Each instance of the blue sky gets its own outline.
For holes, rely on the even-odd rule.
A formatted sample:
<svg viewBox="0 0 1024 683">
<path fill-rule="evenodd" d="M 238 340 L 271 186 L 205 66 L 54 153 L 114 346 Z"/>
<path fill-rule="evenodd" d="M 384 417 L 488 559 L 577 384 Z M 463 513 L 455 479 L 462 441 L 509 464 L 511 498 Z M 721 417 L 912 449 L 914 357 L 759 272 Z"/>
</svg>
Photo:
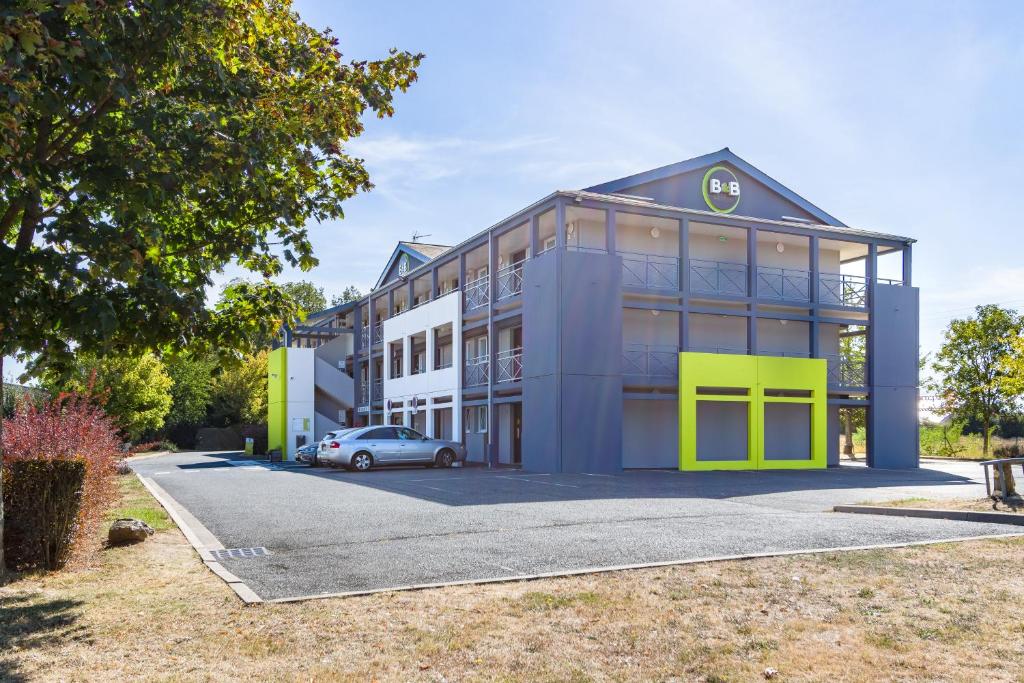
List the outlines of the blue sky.
<svg viewBox="0 0 1024 683">
<path fill-rule="evenodd" d="M 315 226 L 310 230 L 321 265 L 309 273 L 289 273 L 284 279 L 311 279 L 331 294 L 352 283 L 365 292 L 376 279 L 395 242 L 420 231 L 432 242 L 454 244 L 556 189 L 573 189 L 727 147 L 851 226 L 916 237 L 913 278 L 922 291 L 922 346 L 933 351 L 950 316 L 969 314 L 974 304 L 996 302 L 1024 308 L 1024 262 L 1016 202 L 1024 184 L 1022 121 L 1024 117 L 1024 5 L 1013 3 L 640 2 L 388 3 L 298 0 L 294 6 L 309 24 L 332 27 L 347 58 L 376 58 L 392 46 L 427 53 L 418 84 L 398 98 L 395 118 L 368 121 L 366 134 L 349 147 L 366 160 L 377 189 L 348 203 L 345 221 Z"/>
</svg>

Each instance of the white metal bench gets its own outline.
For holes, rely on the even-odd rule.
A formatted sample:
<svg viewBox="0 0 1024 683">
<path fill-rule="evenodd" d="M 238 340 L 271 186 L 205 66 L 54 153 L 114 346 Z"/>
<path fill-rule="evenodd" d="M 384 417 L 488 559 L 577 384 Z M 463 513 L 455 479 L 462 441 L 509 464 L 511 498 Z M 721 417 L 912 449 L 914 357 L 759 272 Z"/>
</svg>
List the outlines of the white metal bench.
<svg viewBox="0 0 1024 683">
<path fill-rule="evenodd" d="M 1024 474 L 1024 457 L 1013 457 L 1011 458 L 1003 458 L 983 461 L 979 464 L 984 468 L 986 488 L 986 493 L 988 497 L 993 497 L 992 482 L 994 475 L 990 476 L 990 471 L 993 466 L 999 466 L 1002 470 L 1004 465 L 1009 465 L 1005 469 L 1008 473 L 1014 464 L 1020 464 L 1022 468 L 1022 474 Z M 1006 476 L 1000 476 L 1002 498 L 1006 500 L 1008 493 L 1006 486 Z"/>
</svg>

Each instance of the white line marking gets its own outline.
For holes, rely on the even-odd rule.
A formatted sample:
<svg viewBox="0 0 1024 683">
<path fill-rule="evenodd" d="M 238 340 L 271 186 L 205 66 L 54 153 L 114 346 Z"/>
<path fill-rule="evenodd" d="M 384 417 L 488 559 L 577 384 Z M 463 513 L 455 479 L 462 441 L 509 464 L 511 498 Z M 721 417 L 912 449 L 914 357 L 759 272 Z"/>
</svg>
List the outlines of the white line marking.
<svg viewBox="0 0 1024 683">
<path fill-rule="evenodd" d="M 523 476 L 500 476 L 496 478 L 500 478 L 518 481 L 524 481 L 522 482 L 549 486 L 566 487 L 573 488 L 581 488 L 576 485 L 564 484 L 549 482 L 535 481 Z"/>
</svg>

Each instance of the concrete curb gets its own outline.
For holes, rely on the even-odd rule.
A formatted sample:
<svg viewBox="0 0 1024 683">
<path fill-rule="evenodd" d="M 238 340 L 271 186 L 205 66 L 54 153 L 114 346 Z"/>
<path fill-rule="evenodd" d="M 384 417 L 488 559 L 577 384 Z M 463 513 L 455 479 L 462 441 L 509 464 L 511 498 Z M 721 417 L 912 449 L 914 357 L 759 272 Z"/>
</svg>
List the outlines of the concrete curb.
<svg viewBox="0 0 1024 683">
<path fill-rule="evenodd" d="M 857 505 L 838 505 L 833 508 L 834 512 L 891 516 L 924 518 L 1002 524 L 1024 526 L 1024 514 L 1005 513 L 993 511 L 989 512 L 896 507 Z"/>
<path fill-rule="evenodd" d="M 572 570 L 558 570 L 550 572 L 478 579 L 406 585 L 377 589 L 319 594 L 282 598 L 268 599 L 268 603 L 291 603 L 321 599 L 365 596 L 383 593 L 449 587 L 530 581 L 542 579 L 605 573 L 637 569 L 644 569 L 730 561 L 754 560 L 764 558 L 884 549 L 893 549 L 961 542 L 1024 537 L 1024 532 L 1009 532 L 1011 533 L 948 538 L 896 543 L 824 548 L 816 548 L 704 557 L 700 558 L 584 568 Z"/>
<path fill-rule="evenodd" d="M 225 581 L 246 604 L 262 603 L 263 601 L 248 585 L 227 570 L 222 564 L 215 560 L 211 551 L 225 549 L 213 534 L 154 481 L 136 473 L 137 478 L 156 500 L 161 504 L 189 542 L 197 552 L 204 563 L 215 575 Z"/>
</svg>

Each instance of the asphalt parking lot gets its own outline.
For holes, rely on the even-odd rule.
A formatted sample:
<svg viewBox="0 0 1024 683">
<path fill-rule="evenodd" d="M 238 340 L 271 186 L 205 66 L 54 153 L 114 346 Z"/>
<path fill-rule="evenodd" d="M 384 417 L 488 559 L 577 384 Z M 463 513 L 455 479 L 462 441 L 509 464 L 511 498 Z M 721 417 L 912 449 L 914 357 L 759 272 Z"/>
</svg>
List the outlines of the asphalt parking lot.
<svg viewBox="0 0 1024 683">
<path fill-rule="evenodd" d="M 980 467 L 971 463 L 928 464 L 916 471 L 871 470 L 855 466 L 808 472 L 708 472 L 640 471 L 611 475 L 544 475 L 511 470 L 402 468 L 361 473 L 251 462 L 237 455 L 184 453 L 137 461 L 133 468 L 194 517 L 225 549 L 265 547 L 269 555 L 221 559 L 221 563 L 264 601 L 455 582 L 509 578 L 738 555 L 902 543 L 1003 534 L 1017 529 L 996 524 L 829 513 L 832 505 L 913 497 L 981 497 Z"/>
</svg>

